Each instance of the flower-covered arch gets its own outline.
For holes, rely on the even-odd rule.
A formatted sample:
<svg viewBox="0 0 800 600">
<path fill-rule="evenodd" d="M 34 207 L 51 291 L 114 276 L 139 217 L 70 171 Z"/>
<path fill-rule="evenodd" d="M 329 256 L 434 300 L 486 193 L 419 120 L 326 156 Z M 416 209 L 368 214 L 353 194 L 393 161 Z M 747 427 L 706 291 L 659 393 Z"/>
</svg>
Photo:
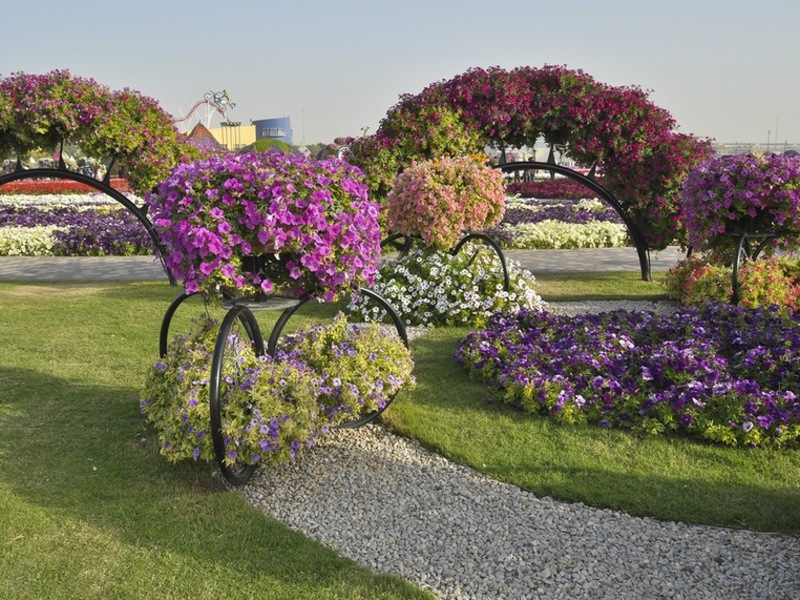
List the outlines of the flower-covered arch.
<svg viewBox="0 0 800 600">
<path fill-rule="evenodd" d="M 508 70 L 497 67 L 472 69 L 449 80 L 433 83 L 416 95 L 404 95 L 388 112 L 374 135 L 351 141 L 350 160 L 364 170 L 374 195 L 380 197 L 388 193 L 395 174 L 410 162 L 441 155 L 480 152 L 486 145 L 502 150 L 512 147 L 531 147 L 541 139 L 585 168 L 602 167 L 604 188 L 613 194 L 644 236 L 648 249 L 662 249 L 674 241 L 683 242 L 679 193 L 683 179 L 692 167 L 711 155 L 710 143 L 676 131 L 676 123 L 669 113 L 650 102 L 646 92 L 637 87 L 614 87 L 598 82 L 586 73 L 561 66 L 545 66 L 540 68 L 524 67 Z"/>
<path fill-rule="evenodd" d="M 123 194 L 110 186 L 111 165 L 124 166 L 129 188 L 143 196 L 166 178 L 176 165 L 196 152 L 190 145 L 183 143 L 170 115 L 163 111 L 155 100 L 129 89 L 114 91 L 90 79 L 74 76 L 65 70 L 55 70 L 43 75 L 35 75 L 18 72 L 0 80 L 0 159 L 11 157 L 16 159 L 16 171 L 0 175 L 0 185 L 16 180 L 40 178 L 60 178 L 83 183 L 115 199 L 135 215 L 147 230 L 156 248 L 162 249 L 158 237 L 148 218 L 144 207 L 138 207 Z M 107 173 L 102 181 L 68 169 L 62 157 L 65 144 L 75 147 L 87 158 L 95 159 L 105 164 Z M 56 154 L 59 160 L 56 168 L 23 169 L 23 159 L 36 151 Z"/>
</svg>

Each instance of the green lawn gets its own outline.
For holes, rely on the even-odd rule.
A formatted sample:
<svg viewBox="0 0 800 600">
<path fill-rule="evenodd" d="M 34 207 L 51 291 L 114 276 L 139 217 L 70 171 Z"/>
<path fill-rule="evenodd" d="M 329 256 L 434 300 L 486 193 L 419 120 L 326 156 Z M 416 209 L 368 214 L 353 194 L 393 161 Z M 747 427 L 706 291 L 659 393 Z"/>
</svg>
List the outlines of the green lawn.
<svg viewBox="0 0 800 600">
<path fill-rule="evenodd" d="M 643 281 L 639 273 L 629 272 L 619 273 L 607 272 L 594 272 L 592 273 L 542 273 L 535 275 L 537 292 L 546 301 L 614 300 L 634 299 L 639 300 L 662 300 L 666 298 L 663 282 L 665 274 L 661 272 L 651 273 L 652 281 Z"/>
<path fill-rule="evenodd" d="M 138 412 L 138 395 L 146 369 L 157 359 L 159 323 L 168 304 L 178 291 L 164 283 L 0 285 L 0 507 L 0 598 L 30 599 L 119 598 L 342 598 L 417 598 L 430 597 L 400 579 L 375 575 L 251 509 L 238 495 L 225 491 L 213 464 L 169 464 L 158 455 L 156 444 Z"/>
<path fill-rule="evenodd" d="M 159 326 L 165 309 L 178 290 L 162 282 L 74 284 L 0 284 L 0 528 L 0 598 L 413 598 L 429 596 L 397 578 L 376 576 L 252 509 L 237 495 L 224 490 L 214 464 L 170 464 L 159 456 L 152 432 L 145 429 L 136 404 L 146 369 L 157 359 Z M 665 519 L 793 533 L 800 532 L 800 453 L 735 450 L 668 438 L 636 438 L 627 434 L 587 427 L 566 427 L 487 402 L 488 389 L 469 380 L 452 359 L 455 344 L 466 330 L 443 329 L 412 342 L 418 385 L 415 391 L 402 393 L 384 415 L 386 424 L 451 458 L 543 495 Z M 658 283 L 636 283 L 635 276 L 605 274 L 582 277 L 538 276 L 545 300 L 659 296 Z M 189 302 L 175 319 L 176 330 L 202 308 Z"/>
</svg>

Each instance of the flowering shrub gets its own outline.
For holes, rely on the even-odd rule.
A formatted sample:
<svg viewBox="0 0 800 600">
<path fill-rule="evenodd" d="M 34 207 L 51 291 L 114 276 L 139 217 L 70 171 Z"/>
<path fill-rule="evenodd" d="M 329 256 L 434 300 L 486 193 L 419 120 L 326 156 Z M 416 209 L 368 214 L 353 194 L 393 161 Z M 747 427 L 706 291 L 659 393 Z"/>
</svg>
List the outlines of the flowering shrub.
<svg viewBox="0 0 800 600">
<path fill-rule="evenodd" d="M 55 149 L 61 139 L 72 136 L 77 142 L 89 138 L 92 125 L 105 111 L 107 99 L 107 89 L 98 85 L 94 80 L 72 76 L 67 70 L 56 70 L 44 75 L 32 75 L 21 73 L 14 73 L 0 80 L 0 154 L 6 155 L 11 149 L 21 155 L 35 149 Z"/>
<path fill-rule="evenodd" d="M 563 423 L 583 422 L 653 434 L 675 432 L 733 446 L 800 447 L 800 400 L 795 392 L 800 384 L 800 316 L 785 317 L 770 309 L 751 309 L 711 303 L 700 309 L 685 308 L 671 315 L 647 311 L 618 311 L 569 317 L 531 310 L 496 313 L 484 330 L 470 333 L 457 347 L 456 358 L 475 377 L 496 387 L 498 398 L 521 409 L 549 416 Z"/>
<path fill-rule="evenodd" d="M 688 242 L 697 250 L 730 248 L 737 240 L 727 232 L 783 232 L 787 234 L 775 241 L 785 247 L 797 248 L 800 244 L 800 157 L 743 154 L 717 158 L 704 163 L 691 172 L 684 184 L 682 192 L 684 220 L 688 235 Z"/>
<path fill-rule="evenodd" d="M 411 356 L 400 339 L 376 325 L 350 326 L 340 314 L 330 326 L 307 329 L 285 338 L 275 357 L 257 357 L 248 343 L 234 335 L 228 338 L 230 363 L 223 366 L 224 377 L 221 387 L 222 427 L 229 464 L 272 464 L 293 458 L 313 444 L 316 437 L 355 415 L 382 407 L 404 386 L 413 384 Z M 149 371 L 141 397 L 140 408 L 146 420 L 157 430 L 161 453 L 171 461 L 189 458 L 211 460 L 215 457 L 210 431 L 209 376 L 217 331 L 216 322 L 203 316 L 187 334 L 175 336 L 166 355 Z"/>
<path fill-rule="evenodd" d="M 127 177 L 132 189 L 145 192 L 165 178 L 183 156 L 190 156 L 193 152 L 190 146 L 181 143 L 171 117 L 160 108 L 156 101 L 131 90 L 112 91 L 91 79 L 72 76 L 67 70 L 55 70 L 41 76 L 16 72 L 0 80 L 0 158 L 14 152 L 21 159 L 35 149 L 55 150 L 61 140 L 66 141 L 79 148 L 88 157 L 104 161 L 113 155 L 127 167 Z"/>
<path fill-rule="evenodd" d="M 797 279 L 797 261 L 779 260 L 775 257 L 761 260 L 744 262 L 738 272 L 739 295 L 738 304 L 745 307 L 776 306 L 792 311 L 800 309 L 800 286 Z M 732 295 L 732 267 L 723 265 L 713 254 L 703 255 L 692 254 L 667 272 L 664 282 L 668 297 L 690 306 L 701 306 L 709 302 L 730 302 Z"/>
<path fill-rule="evenodd" d="M 413 161 L 441 156 L 480 152 L 486 145 L 498 148 L 533 146 L 541 137 L 585 168 L 598 161 L 602 166 L 605 186 L 620 202 L 646 237 L 650 249 L 662 249 L 681 236 L 679 192 L 684 178 L 692 167 L 710 156 L 712 151 L 709 143 L 674 131 L 675 123 L 668 112 L 650 103 L 645 92 L 636 87 L 614 87 L 599 83 L 582 71 L 547 65 L 541 68 L 523 67 L 507 71 L 498 67 L 472 69 L 447 81 L 432 84 L 415 96 L 406 95 L 388 112 L 373 137 L 355 141 L 356 148 L 380 148 L 378 165 L 374 165 L 368 160 L 359 162 L 370 180 L 373 168 L 402 170 Z M 433 107 L 445 107 L 459 115 L 469 133 L 478 134 L 472 142 L 466 134 L 454 137 L 454 150 L 441 143 L 432 155 L 424 143 L 424 127 L 410 125 L 425 122 Z M 358 150 L 353 160 L 360 160 Z M 465 148 L 465 142 L 475 144 Z"/>
<path fill-rule="evenodd" d="M 376 276 L 374 290 L 386 299 L 398 312 L 407 325 L 420 326 L 482 326 L 491 314 L 499 309 L 516 307 L 539 308 L 543 302 L 534 289 L 535 277 L 512 260 L 508 261 L 510 286 L 508 293 L 504 289 L 503 276 L 497 256 L 485 246 L 468 242 L 456 256 L 437 250 L 416 248 L 396 262 L 385 261 Z M 366 301 L 355 299 L 351 307 L 358 318 L 368 320 L 375 317 Z"/>
<path fill-rule="evenodd" d="M 329 301 L 341 293 L 372 283 L 380 255 L 378 216 L 378 205 L 370 201 L 359 170 L 338 160 L 315 161 L 302 156 L 279 153 L 253 154 L 217 156 L 179 166 L 148 199 L 153 223 L 168 251 L 165 264 L 183 282 L 187 293 L 202 292 L 232 296 L 274 292 L 295 293 L 309 292 Z M 272 270 L 264 271 L 248 264 L 246 256 L 263 255 L 271 259 Z"/>
<path fill-rule="evenodd" d="M 446 250 L 454 247 L 465 231 L 481 231 L 499 222 L 502 217 L 505 201 L 502 172 L 483 165 L 470 157 L 439 158 L 413 164 L 396 177 L 394 186 L 387 199 L 388 207 L 387 221 L 390 232 L 421 237 L 426 245 Z"/>
</svg>

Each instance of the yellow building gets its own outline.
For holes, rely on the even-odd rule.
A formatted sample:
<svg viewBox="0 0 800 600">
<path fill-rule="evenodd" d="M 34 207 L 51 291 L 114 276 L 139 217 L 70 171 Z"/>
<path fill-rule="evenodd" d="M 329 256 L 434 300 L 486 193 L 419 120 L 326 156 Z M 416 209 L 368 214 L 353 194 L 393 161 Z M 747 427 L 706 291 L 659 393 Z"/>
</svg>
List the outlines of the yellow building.
<svg viewBox="0 0 800 600">
<path fill-rule="evenodd" d="M 218 142 L 229 150 L 237 151 L 256 142 L 256 129 L 255 125 L 229 124 L 223 122 L 220 127 L 213 128 L 209 128 L 210 132 Z"/>
</svg>

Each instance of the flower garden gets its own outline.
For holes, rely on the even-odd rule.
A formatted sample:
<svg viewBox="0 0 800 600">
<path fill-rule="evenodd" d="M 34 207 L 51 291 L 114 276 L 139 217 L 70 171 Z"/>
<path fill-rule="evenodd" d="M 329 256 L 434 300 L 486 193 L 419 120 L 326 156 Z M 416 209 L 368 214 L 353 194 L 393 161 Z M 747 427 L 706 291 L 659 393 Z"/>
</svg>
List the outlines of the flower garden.
<svg viewBox="0 0 800 600">
<path fill-rule="evenodd" d="M 202 154 L 185 146 L 154 102 L 126 89 L 120 93 L 62 71 L 39 77 L 16 74 L 0 81 L 0 154 L 22 156 L 72 144 L 91 157 L 123 162 L 131 196 L 144 205 L 162 243 L 165 266 L 182 281 L 185 295 L 234 305 L 245 327 L 237 334 L 217 335 L 219 324 L 203 319 L 188 333 L 178 333 L 148 376 L 142 395 L 142 412 L 158 432 L 162 453 L 169 459 L 199 458 L 249 466 L 293 458 L 317 437 L 356 415 L 382 411 L 400 389 L 413 384 L 412 357 L 403 341 L 369 321 L 381 320 L 360 291 L 370 287 L 396 309 L 407 326 L 474 328 L 459 345 L 456 358 L 466 371 L 495 390 L 493 398 L 564 423 L 584 422 L 649 434 L 677 434 L 729 445 L 796 448 L 800 440 L 800 402 L 797 397 L 797 308 L 800 295 L 791 261 L 755 261 L 759 253 L 789 252 L 797 246 L 800 167 L 798 159 L 753 156 L 709 160 L 709 143 L 675 132 L 675 121 L 638 89 L 606 86 L 577 70 L 540 68 L 473 70 L 402 99 L 389 110 L 376 135 L 352 141 L 349 159 L 318 161 L 283 153 Z M 540 138 L 586 167 L 602 167 L 603 179 L 654 251 L 678 243 L 699 252 L 666 276 L 669 294 L 691 307 L 668 314 L 623 311 L 572 318 L 552 316 L 536 292 L 534 276 L 510 262 L 505 282 L 498 271 L 497 255 L 475 241 L 461 247 L 465 235 L 482 231 L 506 248 L 571 248 L 625 245 L 631 234 L 617 212 L 560 179 L 507 182 L 500 171 L 487 165 L 484 148 L 532 147 Z M 0 254 L 69 255 L 147 254 L 155 251 L 140 222 L 115 204 L 65 183 L 44 184 L 49 194 L 15 193 L 0 195 Z M 276 294 L 299 301 L 346 302 L 350 321 L 337 316 L 329 327 L 302 330 L 266 350 L 244 297 L 257 305 Z M 381 250 L 381 240 L 395 234 L 417 242 L 397 256 Z M 730 306 L 730 282 L 742 284 L 740 306 Z M 203 374 L 223 372 L 214 384 Z M 751 252 L 748 240 L 765 240 Z M 748 254 L 739 273 L 739 253 Z"/>
<path fill-rule="evenodd" d="M 117 256 L 150 254 L 154 251 L 150 239 L 133 218 L 126 214 L 120 205 L 101 193 L 83 188 L 68 180 L 44 181 L 13 182 L 0 187 L 0 256 L 20 256 L 24 255 Z M 495 226 L 487 228 L 487 232 L 505 249 L 550 249 L 624 247 L 629 245 L 627 230 L 616 212 L 596 198 L 587 197 L 590 192 L 579 185 L 563 185 L 567 180 L 558 179 L 554 182 L 542 181 L 521 190 L 513 183 L 506 186 L 505 211 L 500 222 Z M 115 180 L 111 184 L 118 187 L 138 205 L 144 204 L 143 199 L 121 187 L 125 180 Z M 109 239 L 128 240 L 123 244 L 108 244 L 90 235 L 91 230 Z M 58 241 L 70 236 L 80 238 L 82 242 L 64 245 Z M 52 230 L 42 229 L 59 226 L 58 240 L 54 238 Z M 91 221 L 99 222 L 96 228 Z"/>
</svg>

